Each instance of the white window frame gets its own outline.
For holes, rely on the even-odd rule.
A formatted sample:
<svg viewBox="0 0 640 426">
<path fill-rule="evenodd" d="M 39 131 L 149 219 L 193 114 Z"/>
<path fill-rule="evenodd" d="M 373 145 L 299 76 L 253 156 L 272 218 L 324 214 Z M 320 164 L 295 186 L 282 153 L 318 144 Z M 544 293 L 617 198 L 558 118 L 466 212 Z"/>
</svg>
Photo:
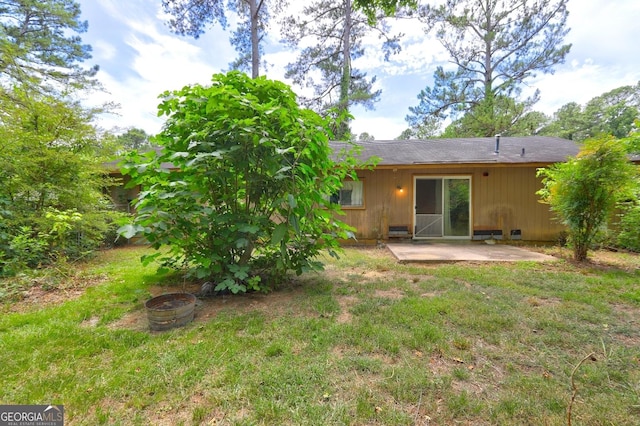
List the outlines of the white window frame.
<svg viewBox="0 0 640 426">
<path fill-rule="evenodd" d="M 364 181 L 360 180 L 347 180 L 342 182 L 342 186 L 338 193 L 331 196 L 330 199 L 332 202 L 336 202 L 343 208 L 347 209 L 351 208 L 356 209 L 365 207 Z"/>
</svg>

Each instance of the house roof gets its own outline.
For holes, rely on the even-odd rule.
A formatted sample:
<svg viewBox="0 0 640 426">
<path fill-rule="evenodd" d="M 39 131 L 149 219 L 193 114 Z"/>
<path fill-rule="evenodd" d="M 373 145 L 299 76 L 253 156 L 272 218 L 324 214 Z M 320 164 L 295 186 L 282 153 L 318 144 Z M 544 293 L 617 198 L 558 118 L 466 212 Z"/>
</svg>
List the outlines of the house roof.
<svg viewBox="0 0 640 426">
<path fill-rule="evenodd" d="M 502 164 L 553 163 L 566 161 L 568 157 L 577 155 L 579 151 L 579 146 L 576 142 L 556 137 L 532 136 L 525 137 L 500 137 L 498 152 L 496 153 L 496 137 L 443 139 L 360 141 L 354 143 L 362 148 L 360 159 L 365 160 L 375 156 L 380 158 L 377 166 L 384 166 L 434 164 Z M 342 142 L 331 142 L 331 146 L 337 153 L 342 148 L 348 147 L 348 143 Z"/>
<path fill-rule="evenodd" d="M 556 137 L 536 136 L 524 137 L 500 137 L 498 153 L 496 153 L 496 137 L 470 138 L 459 138 L 416 140 L 392 140 L 358 141 L 353 143 L 362 148 L 360 159 L 365 160 L 375 156 L 381 159 L 376 166 L 393 166 L 454 164 L 549 164 L 566 161 L 568 157 L 578 155 L 580 145 L 574 141 Z M 343 147 L 349 149 L 352 143 L 332 141 L 330 145 L 337 156 Z M 121 159 L 105 163 L 107 169 L 117 170 Z M 640 162 L 640 155 L 631 155 L 630 160 L 636 162 Z M 161 167 L 169 169 L 176 167 L 170 163 L 163 163 Z M 155 146 L 151 148 L 159 155 L 162 148 Z"/>
</svg>

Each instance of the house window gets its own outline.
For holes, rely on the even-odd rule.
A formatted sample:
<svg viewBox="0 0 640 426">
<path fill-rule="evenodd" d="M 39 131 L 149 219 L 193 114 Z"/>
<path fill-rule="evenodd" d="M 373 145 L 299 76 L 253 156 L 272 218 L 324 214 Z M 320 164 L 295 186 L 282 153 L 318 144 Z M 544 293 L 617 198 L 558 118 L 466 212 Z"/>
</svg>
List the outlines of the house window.
<svg viewBox="0 0 640 426">
<path fill-rule="evenodd" d="M 330 201 L 343 207 L 364 207 L 363 186 L 363 181 L 344 181 L 341 189 L 330 197 Z"/>
</svg>

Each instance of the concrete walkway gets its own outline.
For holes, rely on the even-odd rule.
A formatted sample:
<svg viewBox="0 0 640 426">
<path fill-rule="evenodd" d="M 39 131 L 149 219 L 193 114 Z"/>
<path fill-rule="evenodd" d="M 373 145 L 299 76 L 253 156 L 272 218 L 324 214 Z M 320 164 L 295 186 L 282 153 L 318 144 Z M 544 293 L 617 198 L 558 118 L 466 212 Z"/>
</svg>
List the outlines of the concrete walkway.
<svg viewBox="0 0 640 426">
<path fill-rule="evenodd" d="M 496 261 L 500 262 L 523 261 L 535 261 L 539 262 L 557 260 L 551 256 L 527 250 L 523 248 L 504 244 L 492 244 L 469 242 L 457 242 L 399 243 L 391 243 L 386 246 L 400 262 L 444 262 L 467 261 Z"/>
</svg>

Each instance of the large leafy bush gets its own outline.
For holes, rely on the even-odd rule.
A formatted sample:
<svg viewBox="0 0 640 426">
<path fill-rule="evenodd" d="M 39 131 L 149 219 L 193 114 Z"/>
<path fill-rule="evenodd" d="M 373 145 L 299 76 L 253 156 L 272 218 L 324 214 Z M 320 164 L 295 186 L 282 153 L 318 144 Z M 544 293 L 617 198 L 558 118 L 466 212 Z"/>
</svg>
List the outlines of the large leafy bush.
<svg viewBox="0 0 640 426">
<path fill-rule="evenodd" d="M 586 141 L 577 157 L 538 171 L 538 175 L 543 178 L 543 187 L 538 193 L 544 202 L 550 203 L 551 208 L 562 222 L 567 225 L 569 240 L 574 252 L 574 259 L 580 261 L 585 260 L 589 249 L 594 240 L 612 215 L 618 203 L 635 197 L 635 188 L 637 184 L 637 168 L 628 160 L 625 144 L 611 136 L 600 136 L 600 137 Z"/>
<path fill-rule="evenodd" d="M 330 203 L 328 195 L 338 191 L 344 178 L 353 172 L 353 155 L 342 155 L 340 163 L 333 162 L 328 133 L 329 123 L 314 112 L 298 107 L 294 93 L 285 84 L 263 78 L 251 79 L 239 72 L 214 75 L 210 86 L 195 85 L 163 94 L 158 113 L 168 117 L 163 131 L 154 139 L 162 148 L 158 155 L 154 150 L 144 156 L 134 154 L 122 168 L 142 190 L 136 203 L 137 214 L 133 223 L 121 229 L 125 237 L 140 232 L 155 249 L 168 248 L 146 258 L 147 262 L 157 258 L 165 266 L 187 269 L 195 277 L 214 281 L 216 290 L 229 290 L 235 293 L 250 290 L 263 290 L 291 269 L 299 273 L 322 266 L 314 259 L 324 248 L 334 255 L 339 248 L 338 239 L 350 237 L 350 229 L 336 218 L 340 207 Z"/>
</svg>

